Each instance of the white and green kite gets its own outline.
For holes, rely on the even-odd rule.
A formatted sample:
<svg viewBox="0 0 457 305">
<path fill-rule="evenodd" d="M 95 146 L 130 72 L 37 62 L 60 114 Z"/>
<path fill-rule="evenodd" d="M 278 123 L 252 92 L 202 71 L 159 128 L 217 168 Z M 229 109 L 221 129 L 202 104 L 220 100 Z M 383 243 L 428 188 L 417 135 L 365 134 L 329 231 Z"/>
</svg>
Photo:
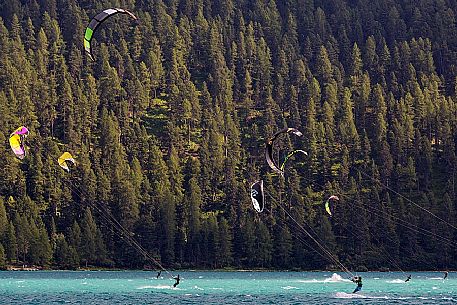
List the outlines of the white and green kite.
<svg viewBox="0 0 457 305">
<path fill-rule="evenodd" d="M 91 45 L 91 41 L 94 33 L 100 24 L 104 21 L 109 17 L 113 16 L 119 13 L 128 15 L 137 21 L 137 17 L 132 13 L 127 10 L 119 8 L 111 8 L 105 10 L 94 17 L 90 22 L 85 32 L 84 39 L 84 46 L 85 50 L 88 54 L 91 59 L 94 60 L 92 53 Z"/>
</svg>

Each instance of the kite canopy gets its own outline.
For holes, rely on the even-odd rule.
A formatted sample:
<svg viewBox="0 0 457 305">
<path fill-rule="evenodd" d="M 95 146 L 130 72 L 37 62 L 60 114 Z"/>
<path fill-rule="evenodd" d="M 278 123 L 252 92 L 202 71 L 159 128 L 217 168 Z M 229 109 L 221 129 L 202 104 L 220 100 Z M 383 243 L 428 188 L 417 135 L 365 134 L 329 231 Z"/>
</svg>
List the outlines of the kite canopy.
<svg viewBox="0 0 457 305">
<path fill-rule="evenodd" d="M 266 160 L 271 169 L 275 172 L 279 174 L 283 175 L 283 171 L 275 162 L 273 156 L 273 149 L 274 143 L 278 136 L 284 133 L 292 133 L 298 136 L 302 136 L 303 134 L 298 130 L 294 128 L 286 128 L 277 132 L 267 141 L 265 153 L 266 155 Z"/>
<path fill-rule="evenodd" d="M 293 156 L 293 155 L 297 153 L 301 153 L 307 156 L 308 156 L 308 153 L 306 151 L 302 150 L 298 149 L 300 150 L 295 150 L 291 152 L 287 155 L 280 168 L 281 172 L 284 172 L 285 165 L 289 158 Z"/>
<path fill-rule="evenodd" d="M 26 153 L 24 142 L 25 137 L 27 136 L 29 132 L 27 128 L 28 127 L 22 126 L 18 128 L 10 135 L 9 141 L 11 148 L 17 157 L 22 160 L 25 157 Z"/>
<path fill-rule="evenodd" d="M 68 172 L 69 172 L 69 168 L 67 162 L 68 161 L 73 162 L 71 163 L 76 164 L 76 162 L 73 157 L 69 152 L 64 152 L 58 159 L 58 163 L 62 168 Z"/>
<path fill-rule="evenodd" d="M 90 22 L 88 26 L 85 31 L 84 40 L 84 46 L 85 50 L 91 59 L 94 60 L 92 53 L 91 42 L 94 34 L 99 25 L 103 22 L 109 17 L 113 16 L 117 14 L 125 14 L 129 15 L 133 19 L 137 20 L 137 17 L 132 13 L 127 10 L 119 8 L 111 8 L 105 10 L 94 17 Z"/>
<path fill-rule="evenodd" d="M 259 213 L 263 211 L 265 202 L 264 199 L 263 180 L 258 180 L 251 185 L 251 199 L 255 210 Z"/>
<path fill-rule="evenodd" d="M 332 216 L 333 215 L 336 203 L 336 201 L 339 201 L 339 197 L 333 195 L 329 197 L 325 203 L 325 209 L 330 216 Z"/>
</svg>

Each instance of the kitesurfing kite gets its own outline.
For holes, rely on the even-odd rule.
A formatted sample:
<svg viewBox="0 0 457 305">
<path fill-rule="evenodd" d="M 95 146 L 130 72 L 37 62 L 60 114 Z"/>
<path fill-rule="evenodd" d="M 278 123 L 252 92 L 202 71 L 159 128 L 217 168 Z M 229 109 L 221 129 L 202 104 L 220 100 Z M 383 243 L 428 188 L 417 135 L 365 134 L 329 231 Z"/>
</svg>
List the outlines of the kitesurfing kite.
<svg viewBox="0 0 457 305">
<path fill-rule="evenodd" d="M 278 136 L 284 133 L 292 133 L 298 136 L 302 136 L 303 134 L 298 130 L 294 128 L 286 128 L 277 132 L 267 141 L 265 153 L 266 155 L 266 159 L 268 164 L 273 171 L 279 174 L 283 175 L 283 170 L 278 166 L 274 160 L 273 155 L 273 149 L 274 143 Z"/>
<path fill-rule="evenodd" d="M 297 153 L 301 153 L 307 156 L 308 156 L 308 153 L 306 151 L 298 149 L 299 150 L 295 150 L 291 152 L 287 155 L 280 168 L 281 172 L 284 172 L 285 165 L 286 163 L 289 159 L 291 157 L 295 154 Z"/>
<path fill-rule="evenodd" d="M 263 211 L 265 202 L 264 199 L 263 180 L 258 180 L 251 185 L 251 199 L 255 210 L 259 213 Z"/>
<path fill-rule="evenodd" d="M 67 161 L 71 161 L 74 165 L 76 162 L 73 157 L 69 152 L 64 152 L 58 159 L 58 163 L 60 167 L 61 167 L 68 172 L 70 171 L 68 166 Z"/>
<path fill-rule="evenodd" d="M 90 22 L 88 26 L 85 31 L 84 40 L 84 46 L 85 50 L 88 54 L 91 59 L 94 60 L 92 53 L 91 43 L 94 33 L 101 23 L 105 21 L 109 17 L 113 16 L 120 13 L 128 15 L 135 20 L 138 18 L 132 13 L 127 10 L 119 8 L 111 8 L 105 10 L 94 17 Z"/>
<path fill-rule="evenodd" d="M 330 216 L 332 216 L 334 212 L 336 202 L 339 201 L 339 197 L 333 195 L 329 197 L 325 203 L 325 209 Z"/>
<path fill-rule="evenodd" d="M 27 128 L 28 127 L 22 126 L 18 128 L 10 135 L 9 141 L 11 148 L 17 157 L 22 160 L 25 157 L 26 153 L 24 142 L 25 136 L 26 138 L 29 132 Z"/>
</svg>

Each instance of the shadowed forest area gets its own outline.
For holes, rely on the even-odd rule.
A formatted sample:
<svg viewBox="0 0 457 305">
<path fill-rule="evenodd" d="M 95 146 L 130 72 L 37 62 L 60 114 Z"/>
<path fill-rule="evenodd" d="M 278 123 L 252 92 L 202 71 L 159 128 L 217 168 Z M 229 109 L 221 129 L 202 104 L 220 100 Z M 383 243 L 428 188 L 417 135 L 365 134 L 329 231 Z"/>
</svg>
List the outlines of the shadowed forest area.
<svg viewBox="0 0 457 305">
<path fill-rule="evenodd" d="M 146 252 L 166 268 L 272 268 L 316 269 L 337 268 L 296 224 L 304 226 L 350 269 L 428 269 L 457 268 L 456 192 L 457 94 L 457 1 L 445 0 L 331 0 L 136 0 L 114 1 L 102 0 L 2 0 L 0 6 L 0 144 L 0 266 L 19 264 L 72 269 L 82 267 L 158 268 L 132 244 L 133 237 Z M 293 148 L 306 150 L 310 157 L 298 156 L 289 160 L 284 178 L 272 174 L 265 161 L 265 141 L 279 129 L 292 126 L 303 132 L 303 137 L 281 137 L 276 148 L 278 161 Z M 110 7 L 122 7 L 136 14 L 137 21 L 120 14 L 105 21 L 95 33 L 92 45 L 95 62 L 83 52 L 84 30 L 93 16 Z M 23 160 L 17 159 L 8 144 L 9 135 L 20 125 L 28 126 L 27 155 Z M 258 214 L 252 207 L 249 187 L 257 179 L 265 179 L 266 210 Z M 78 163 L 67 173 L 58 166 L 57 159 L 64 151 L 70 151 Z M 332 218 L 324 211 L 324 203 L 331 194 L 340 196 Z"/>
</svg>

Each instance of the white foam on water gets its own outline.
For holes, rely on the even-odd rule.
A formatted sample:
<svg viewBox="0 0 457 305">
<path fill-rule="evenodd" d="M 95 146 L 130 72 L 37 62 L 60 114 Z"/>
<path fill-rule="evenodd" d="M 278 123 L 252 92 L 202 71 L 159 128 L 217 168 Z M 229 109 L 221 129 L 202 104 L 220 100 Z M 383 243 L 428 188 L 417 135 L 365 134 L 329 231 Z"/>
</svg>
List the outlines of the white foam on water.
<svg viewBox="0 0 457 305">
<path fill-rule="evenodd" d="M 287 290 L 296 289 L 300 289 L 298 287 L 288 286 L 284 286 L 286 287 L 281 287 L 282 289 Z"/>
<path fill-rule="evenodd" d="M 401 283 L 405 283 L 405 281 L 401 279 L 396 279 L 392 280 L 389 280 L 385 282 L 388 283 L 396 283 L 400 284 Z"/>
<path fill-rule="evenodd" d="M 213 290 L 223 290 L 223 288 L 210 288 Z"/>
<path fill-rule="evenodd" d="M 432 289 L 435 290 L 440 289 L 438 287 L 434 286 L 433 285 Z"/>
<path fill-rule="evenodd" d="M 429 280 L 443 280 L 443 278 L 441 277 L 434 277 L 430 278 L 426 278 Z"/>
<path fill-rule="evenodd" d="M 335 295 L 336 298 L 350 299 L 355 298 L 367 298 L 367 296 L 360 294 L 350 293 L 340 292 L 336 292 Z"/>
<path fill-rule="evenodd" d="M 195 285 L 194 288 L 195 289 L 200 290 L 204 290 L 204 289 Z"/>
<path fill-rule="evenodd" d="M 200 279 L 201 279 L 204 277 L 202 276 L 197 277 Z"/>
<path fill-rule="evenodd" d="M 19 280 L 14 282 L 18 283 L 22 283 L 26 281 L 24 280 Z"/>
<path fill-rule="evenodd" d="M 350 293 L 340 292 L 336 292 L 335 294 L 335 298 L 353 299 L 357 298 L 370 299 L 389 299 L 389 297 L 387 296 L 370 296 L 357 293 Z"/>
<path fill-rule="evenodd" d="M 303 283 L 329 283 L 348 282 L 352 282 L 348 279 L 345 279 L 340 276 L 339 274 L 333 273 L 331 277 L 323 280 L 311 279 L 313 280 L 298 280 L 298 282 Z"/>
<path fill-rule="evenodd" d="M 378 277 L 376 277 L 372 279 L 376 280 L 379 280 L 381 278 Z"/>
<path fill-rule="evenodd" d="M 333 273 L 331 277 L 327 279 L 324 280 L 324 282 L 351 282 L 351 280 L 347 279 L 345 279 L 341 276 L 339 274 Z"/>
<path fill-rule="evenodd" d="M 321 280 L 314 279 L 310 280 L 297 280 L 297 282 L 304 283 L 324 283 L 325 281 L 326 280 Z"/>
<path fill-rule="evenodd" d="M 179 288 L 173 287 L 169 285 L 144 285 L 146 286 L 142 286 L 135 288 L 138 289 L 170 289 L 179 290 Z"/>
</svg>

